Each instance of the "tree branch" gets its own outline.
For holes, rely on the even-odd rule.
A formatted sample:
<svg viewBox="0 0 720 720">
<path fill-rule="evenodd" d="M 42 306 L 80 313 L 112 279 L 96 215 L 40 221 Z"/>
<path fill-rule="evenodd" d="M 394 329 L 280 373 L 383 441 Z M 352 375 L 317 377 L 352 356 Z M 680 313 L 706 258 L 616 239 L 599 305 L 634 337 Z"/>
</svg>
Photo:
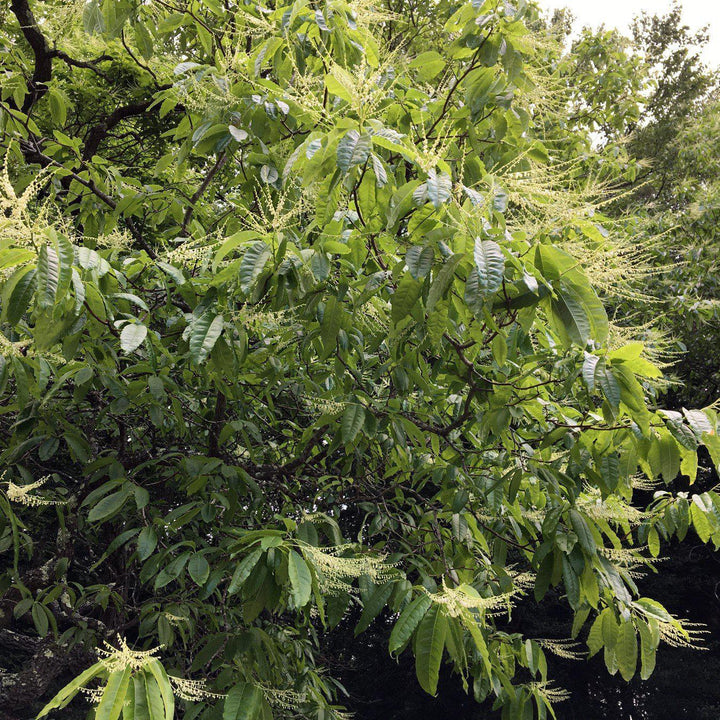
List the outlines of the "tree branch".
<svg viewBox="0 0 720 720">
<path fill-rule="evenodd" d="M 52 60 L 53 54 L 45 37 L 40 30 L 36 20 L 27 0 L 11 0 L 10 8 L 17 19 L 24 37 L 30 46 L 34 54 L 35 62 L 33 74 L 29 86 L 29 91 L 25 98 L 21 109 L 26 115 L 32 107 L 48 90 L 46 83 L 52 78 Z"/>
</svg>

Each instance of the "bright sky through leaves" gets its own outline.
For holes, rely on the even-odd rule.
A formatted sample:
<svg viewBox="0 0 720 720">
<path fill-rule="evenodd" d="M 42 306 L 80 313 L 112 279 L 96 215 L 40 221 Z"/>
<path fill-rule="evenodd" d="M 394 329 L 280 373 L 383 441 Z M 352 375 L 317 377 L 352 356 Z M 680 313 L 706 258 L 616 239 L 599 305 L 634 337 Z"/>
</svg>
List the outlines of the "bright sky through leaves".
<svg viewBox="0 0 720 720">
<path fill-rule="evenodd" d="M 575 30 L 585 25 L 597 26 L 602 23 L 610 27 L 614 26 L 626 31 L 634 17 L 643 11 L 654 13 L 666 13 L 672 6 L 671 0 L 605 0 L 601 2 L 590 2 L 586 0 L 544 0 L 542 5 L 550 9 L 568 7 L 576 18 Z M 709 0 L 684 0 L 682 4 L 684 21 L 693 29 L 706 25 L 710 26 L 710 41 L 703 54 L 705 61 L 714 66 L 720 66 L 720 3 Z"/>
</svg>

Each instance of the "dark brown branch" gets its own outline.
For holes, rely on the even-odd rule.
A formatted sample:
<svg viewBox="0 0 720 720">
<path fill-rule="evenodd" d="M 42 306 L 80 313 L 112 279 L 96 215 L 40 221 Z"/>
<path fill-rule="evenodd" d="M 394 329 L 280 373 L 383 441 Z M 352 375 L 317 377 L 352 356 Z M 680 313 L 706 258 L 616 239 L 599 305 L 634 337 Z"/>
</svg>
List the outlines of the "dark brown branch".
<svg viewBox="0 0 720 720">
<path fill-rule="evenodd" d="M 215 163 L 208 173 L 199 187 L 190 199 L 190 203 L 185 212 L 180 232 L 181 235 L 187 235 L 187 229 L 195 209 L 195 205 L 205 192 L 215 176 L 222 168 L 228 160 L 229 155 L 227 151 L 223 151 L 218 157 Z"/>
<path fill-rule="evenodd" d="M 86 138 L 82 154 L 82 158 L 86 161 L 91 159 L 96 153 L 101 143 L 112 129 L 125 119 L 140 115 L 147 111 L 154 101 L 153 99 L 148 99 L 143 101 L 116 108 L 113 112 L 105 116 L 98 124 L 91 128 Z"/>
<path fill-rule="evenodd" d="M 26 115 L 32 107 L 48 90 L 47 83 L 52 78 L 52 51 L 48 44 L 47 40 L 40 30 L 36 20 L 27 0 L 11 0 L 10 8 L 17 19 L 24 37 L 30 46 L 34 54 L 35 61 L 33 73 L 29 87 L 29 93 L 25 96 L 21 110 Z"/>
<path fill-rule="evenodd" d="M 53 57 L 57 57 L 70 67 L 82 68 L 91 70 L 108 83 L 112 84 L 112 80 L 104 71 L 97 67 L 97 63 L 113 59 L 110 55 L 103 55 L 91 61 L 76 60 L 61 50 L 55 49 L 49 54 Z"/>
</svg>

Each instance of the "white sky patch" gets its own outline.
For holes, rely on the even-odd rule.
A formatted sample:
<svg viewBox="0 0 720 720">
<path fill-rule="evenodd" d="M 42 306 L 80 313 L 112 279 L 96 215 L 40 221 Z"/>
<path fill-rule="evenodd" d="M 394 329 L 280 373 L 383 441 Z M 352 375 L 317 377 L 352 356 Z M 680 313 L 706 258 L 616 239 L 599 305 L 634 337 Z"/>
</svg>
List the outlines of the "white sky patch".
<svg viewBox="0 0 720 720">
<path fill-rule="evenodd" d="M 615 27 L 626 33 L 634 17 L 644 10 L 652 14 L 666 14 L 672 6 L 671 0 L 540 0 L 540 6 L 550 11 L 556 8 L 568 7 L 576 18 L 575 31 L 586 25 L 596 27 L 602 24 L 609 28 Z M 693 30 L 709 24 L 710 40 L 703 54 L 703 58 L 707 64 L 713 67 L 720 67 L 720 0 L 683 0 L 683 21 Z"/>
</svg>

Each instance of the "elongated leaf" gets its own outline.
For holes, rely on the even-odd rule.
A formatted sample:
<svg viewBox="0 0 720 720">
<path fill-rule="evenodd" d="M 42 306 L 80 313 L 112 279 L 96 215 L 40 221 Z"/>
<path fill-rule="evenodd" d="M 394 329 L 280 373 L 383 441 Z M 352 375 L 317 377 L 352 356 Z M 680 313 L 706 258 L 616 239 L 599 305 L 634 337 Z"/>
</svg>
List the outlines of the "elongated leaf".
<svg viewBox="0 0 720 720">
<path fill-rule="evenodd" d="M 65 236 L 61 235 L 57 237 L 57 250 L 59 261 L 59 270 L 58 285 L 56 295 L 58 300 L 63 300 L 69 289 L 71 283 L 73 266 L 75 255 L 75 249 Z"/>
<path fill-rule="evenodd" d="M 432 602 L 427 594 L 422 593 L 410 603 L 406 607 L 401 614 L 392 630 L 389 640 L 389 651 L 392 653 L 396 652 L 404 646 L 408 641 L 424 616 Z"/>
<path fill-rule="evenodd" d="M 137 544 L 138 559 L 142 561 L 146 560 L 152 553 L 157 545 L 158 538 L 153 526 L 149 526 L 142 529 L 138 537 Z"/>
<path fill-rule="evenodd" d="M 309 569 L 304 559 L 294 550 L 290 550 L 288 557 L 288 574 L 291 585 L 291 592 L 296 609 L 303 607 L 309 602 L 312 591 L 312 577 Z"/>
<path fill-rule="evenodd" d="M 620 673 L 624 680 L 629 681 L 634 676 L 637 664 L 638 650 L 636 632 L 631 620 L 621 623 L 618 633 L 615 651 L 616 656 Z"/>
<path fill-rule="evenodd" d="M 434 253 L 432 247 L 413 246 L 408 251 L 406 255 L 406 265 L 410 273 L 414 279 L 419 280 L 427 276 L 432 268 L 434 257 Z"/>
<path fill-rule="evenodd" d="M 416 675 L 421 686 L 428 694 L 436 695 L 440 669 L 447 631 L 447 618 L 439 604 L 433 604 L 421 621 L 418 628 L 415 641 Z"/>
<path fill-rule="evenodd" d="M 247 579 L 263 553 L 263 550 L 258 548 L 245 557 L 238 565 L 235 570 L 231 579 L 228 589 L 228 595 L 232 595 L 238 592 Z"/>
<path fill-rule="evenodd" d="M 259 715 L 262 704 L 262 691 L 254 685 L 242 682 L 231 688 L 227 695 L 224 703 L 223 720 L 255 720 Z"/>
<path fill-rule="evenodd" d="M 53 710 L 64 708 L 75 696 L 79 692 L 81 688 L 85 687 L 91 680 L 99 675 L 105 670 L 105 666 L 102 662 L 98 662 L 85 670 L 64 687 L 45 705 L 37 716 L 38 720 L 45 716 Z"/>
<path fill-rule="evenodd" d="M 36 270 L 32 268 L 19 268 L 6 283 L 2 293 L 2 318 L 12 325 L 17 324 L 27 310 L 36 286 Z"/>
<path fill-rule="evenodd" d="M 35 254 L 31 250 L 16 248 L 12 248 L 1 252 L 0 253 L 0 270 L 4 270 L 8 268 L 13 267 L 34 258 Z"/>
<path fill-rule="evenodd" d="M 362 428 L 365 420 L 365 410 L 363 406 L 357 403 L 352 403 L 346 408 L 343 414 L 341 422 L 341 431 L 343 442 L 347 444 L 351 442 L 355 439 Z"/>
<path fill-rule="evenodd" d="M 643 620 L 639 618 L 635 620 L 639 632 L 641 643 L 641 678 L 646 681 L 652 674 L 655 667 L 657 645 L 654 641 L 652 632 L 648 624 Z"/>
<path fill-rule="evenodd" d="M 585 347 L 591 338 L 601 343 L 607 337 L 608 329 L 608 320 L 604 307 L 594 291 L 585 278 L 575 270 L 572 274 L 573 282 L 564 277 L 555 287 L 558 297 L 551 300 L 551 305 L 556 331 L 566 345 L 573 343 Z"/>
<path fill-rule="evenodd" d="M 481 297 L 485 297 L 494 293 L 501 287 L 504 275 L 505 261 L 501 248 L 495 241 L 476 238 L 474 252 L 474 259 L 477 272 L 478 289 Z"/>
<path fill-rule="evenodd" d="M 337 148 L 337 162 L 338 166 L 342 171 L 346 172 L 354 166 L 363 164 L 368 160 L 372 145 L 372 137 L 368 134 L 361 134 L 354 129 L 347 132 L 345 136 L 339 142 Z"/>
<path fill-rule="evenodd" d="M 229 253 L 248 242 L 258 237 L 257 232 L 252 230 L 245 230 L 235 233 L 225 240 L 216 253 L 213 259 L 213 271 L 216 271 L 220 264 Z"/>
<path fill-rule="evenodd" d="M 419 299 L 422 288 L 422 283 L 414 279 L 410 273 L 406 273 L 401 280 L 395 292 L 392 297 L 392 308 L 391 317 L 394 324 L 397 324 L 409 314 Z"/>
<path fill-rule="evenodd" d="M 601 650 L 604 644 L 603 631 L 603 618 L 601 613 L 595 620 L 588 634 L 587 643 L 589 651 L 589 657 L 591 657 Z"/>
<path fill-rule="evenodd" d="M 173 720 L 175 716 L 174 709 L 175 707 L 173 690 L 167 674 L 161 663 L 156 659 L 152 659 L 147 664 L 146 668 L 154 677 L 160 692 L 163 702 L 166 720 Z"/>
<path fill-rule="evenodd" d="M 223 315 L 215 315 L 212 311 L 208 310 L 198 319 L 193 324 L 190 335 L 189 342 L 189 347 L 190 357 L 194 363 L 199 364 L 205 360 L 210 352 L 213 348 L 224 327 L 224 319 Z"/>
<path fill-rule="evenodd" d="M 597 547 L 593 536 L 585 519 L 576 509 L 572 508 L 569 512 L 570 523 L 579 540 L 581 546 L 587 553 L 591 555 L 595 553 Z"/>
<path fill-rule="evenodd" d="M 251 246 L 245 253 L 242 259 L 239 270 L 239 278 L 241 290 L 246 293 L 251 289 L 257 279 L 267 263 L 271 255 L 270 249 L 265 242 L 259 241 Z"/>
<path fill-rule="evenodd" d="M 132 676 L 132 672 L 130 667 L 126 667 L 124 670 L 120 670 L 110 673 L 107 684 L 103 692 L 102 696 L 95 713 L 95 720 L 117 720 L 121 714 L 123 706 L 125 702 Z"/>
<path fill-rule="evenodd" d="M 97 522 L 105 520 L 119 511 L 130 496 L 131 493 L 127 487 L 126 486 L 114 493 L 108 495 L 103 498 L 92 508 L 88 514 L 88 522 Z"/>
<path fill-rule="evenodd" d="M 49 308 L 53 306 L 55 302 L 58 287 L 60 272 L 60 260 L 57 251 L 50 245 L 46 244 L 42 246 L 38 255 L 37 272 L 37 291 L 36 301 L 38 308 L 43 309 Z"/>
<path fill-rule="evenodd" d="M 426 183 L 426 189 L 428 198 L 435 208 L 439 208 L 450 198 L 452 191 L 452 182 L 450 176 L 446 173 L 437 174 L 433 168 L 428 175 Z"/>
<path fill-rule="evenodd" d="M 394 583 L 389 582 L 382 585 L 375 587 L 365 601 L 361 615 L 358 624 L 355 629 L 356 636 L 365 631 L 386 605 L 394 587 Z"/>
<path fill-rule="evenodd" d="M 427 311 L 431 312 L 437 303 L 445 294 L 451 284 L 458 265 L 465 256 L 461 252 L 449 258 L 440 269 L 435 276 L 428 293 L 427 304 Z"/>
<path fill-rule="evenodd" d="M 604 361 L 597 362 L 595 373 L 595 381 L 602 391 L 612 409 L 617 413 L 621 397 L 620 387 L 610 368 L 607 368 Z"/>
<path fill-rule="evenodd" d="M 585 357 L 582 370 L 583 378 L 586 384 L 592 392 L 595 388 L 595 372 L 599 361 L 599 357 L 589 353 L 585 353 Z"/>
<path fill-rule="evenodd" d="M 134 720 L 152 720 L 150 714 L 144 679 L 144 674 L 139 674 L 133 677 L 133 697 L 132 699 Z M 126 706 L 130 703 L 127 701 Z"/>
<path fill-rule="evenodd" d="M 342 304 L 338 301 L 336 297 L 332 296 L 327 299 L 323 313 L 320 336 L 323 344 L 323 351 L 322 360 L 334 352 L 337 346 L 337 336 L 342 324 Z"/>
</svg>

